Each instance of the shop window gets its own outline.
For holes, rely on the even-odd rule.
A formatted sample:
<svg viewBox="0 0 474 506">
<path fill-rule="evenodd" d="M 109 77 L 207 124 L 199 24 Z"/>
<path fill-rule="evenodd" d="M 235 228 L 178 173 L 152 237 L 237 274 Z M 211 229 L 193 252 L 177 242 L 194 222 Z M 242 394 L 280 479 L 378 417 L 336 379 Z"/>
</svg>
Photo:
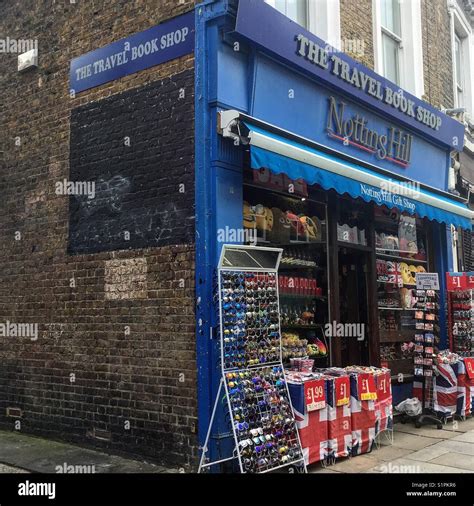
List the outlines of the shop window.
<svg viewBox="0 0 474 506">
<path fill-rule="evenodd" d="M 376 257 L 377 291 L 379 323 L 380 355 L 381 365 L 390 368 L 393 375 L 402 374 L 409 377 L 413 372 L 413 355 L 414 351 L 413 338 L 415 332 L 416 284 L 416 273 L 430 271 L 429 266 L 427 226 L 423 220 L 417 217 L 399 213 L 397 209 L 390 209 L 378 205 L 375 209 L 375 235 Z"/>
<path fill-rule="evenodd" d="M 389 80 L 417 96 L 421 97 L 424 93 L 423 80 L 423 65 L 421 19 L 421 11 L 420 0 L 403 1 L 399 0 L 373 0 L 373 14 L 375 61 L 375 70 Z"/>
<path fill-rule="evenodd" d="M 290 364 L 292 359 L 307 358 L 314 360 L 316 368 L 329 366 L 330 353 L 328 340 L 325 334 L 325 326 L 329 320 L 328 315 L 328 297 L 326 219 L 325 193 L 300 181 L 292 181 L 283 174 L 275 175 L 266 169 L 256 170 L 247 169 L 245 173 L 243 219 L 247 239 L 247 243 L 262 246 L 283 248 L 282 259 L 279 270 L 279 288 L 283 357 L 284 363 Z"/>
</svg>

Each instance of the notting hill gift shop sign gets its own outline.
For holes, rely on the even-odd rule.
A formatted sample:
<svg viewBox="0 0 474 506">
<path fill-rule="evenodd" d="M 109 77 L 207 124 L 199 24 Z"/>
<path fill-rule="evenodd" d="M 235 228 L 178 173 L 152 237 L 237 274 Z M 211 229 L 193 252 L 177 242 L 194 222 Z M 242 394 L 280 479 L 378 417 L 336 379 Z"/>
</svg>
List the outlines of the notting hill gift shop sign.
<svg viewBox="0 0 474 506">
<path fill-rule="evenodd" d="M 70 93 L 77 93 L 163 63 L 190 53 L 194 50 L 195 31 L 194 10 L 161 24 L 88 53 L 72 60 L 70 67 Z"/>
<path fill-rule="evenodd" d="M 343 53 L 336 50 L 261 0 L 240 0 L 238 10 L 235 34 L 255 44 L 265 51 L 291 64 L 320 81 L 323 85 L 343 93 L 375 110 L 384 117 L 390 116 L 393 121 L 402 123 L 421 133 L 432 141 L 462 152 L 464 137 L 464 126 L 460 123 L 423 101 L 403 90 L 393 83 Z"/>
</svg>

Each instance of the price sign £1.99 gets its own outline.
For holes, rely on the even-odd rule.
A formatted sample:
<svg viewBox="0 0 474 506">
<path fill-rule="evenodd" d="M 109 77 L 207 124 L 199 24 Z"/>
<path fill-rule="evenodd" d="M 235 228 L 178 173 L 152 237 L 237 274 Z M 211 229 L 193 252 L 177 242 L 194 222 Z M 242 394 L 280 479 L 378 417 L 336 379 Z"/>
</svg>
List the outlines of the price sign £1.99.
<svg viewBox="0 0 474 506">
<path fill-rule="evenodd" d="M 305 403 L 308 412 L 318 410 L 324 408 L 326 404 L 325 380 L 321 379 L 322 380 L 314 380 L 306 382 L 304 384 Z"/>
</svg>

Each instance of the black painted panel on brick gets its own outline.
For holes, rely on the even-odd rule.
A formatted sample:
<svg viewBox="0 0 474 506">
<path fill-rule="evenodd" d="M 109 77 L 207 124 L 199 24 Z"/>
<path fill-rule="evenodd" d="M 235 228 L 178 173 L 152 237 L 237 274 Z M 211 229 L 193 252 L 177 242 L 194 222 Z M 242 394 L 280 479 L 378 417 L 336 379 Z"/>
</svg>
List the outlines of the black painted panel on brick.
<svg viewBox="0 0 474 506">
<path fill-rule="evenodd" d="M 70 182 L 95 182 L 95 191 L 88 195 L 70 195 L 68 252 L 72 254 L 194 243 L 194 72 L 190 70 L 136 89 L 76 108 L 71 114 L 70 165 Z"/>
</svg>

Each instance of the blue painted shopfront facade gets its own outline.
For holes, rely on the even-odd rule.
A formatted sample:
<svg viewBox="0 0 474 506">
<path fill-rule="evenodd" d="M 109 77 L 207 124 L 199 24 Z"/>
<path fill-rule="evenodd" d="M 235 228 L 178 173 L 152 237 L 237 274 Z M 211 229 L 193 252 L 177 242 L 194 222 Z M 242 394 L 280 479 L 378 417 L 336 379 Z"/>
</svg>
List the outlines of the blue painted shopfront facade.
<svg viewBox="0 0 474 506">
<path fill-rule="evenodd" d="M 410 94 L 399 91 L 397 87 L 345 55 L 334 52 L 321 41 L 260 0 L 216 0 L 210 0 L 196 7 L 196 210 L 197 222 L 196 241 L 197 345 L 199 377 L 199 431 L 201 444 L 204 439 L 219 380 L 217 320 L 213 300 L 216 267 L 222 245 L 217 240 L 217 231 L 226 227 L 242 229 L 243 175 L 243 149 L 218 134 L 217 117 L 220 110 L 236 110 L 330 151 L 332 157 L 340 157 L 383 175 L 388 179 L 415 181 L 421 184 L 423 191 L 448 200 L 448 174 L 451 150 L 462 150 L 463 126 Z M 441 273 L 452 270 L 451 241 L 448 222 L 433 222 L 435 229 L 436 270 Z M 351 130 L 351 121 L 361 124 L 374 135 L 381 136 L 380 150 L 367 148 Z M 389 146 L 390 134 L 405 136 L 409 144 L 402 156 Z M 441 293 L 444 293 L 444 276 L 440 276 Z M 224 421 L 220 419 L 222 433 L 228 429 Z M 399 93 L 395 108 L 393 104 L 393 93 Z"/>
</svg>

